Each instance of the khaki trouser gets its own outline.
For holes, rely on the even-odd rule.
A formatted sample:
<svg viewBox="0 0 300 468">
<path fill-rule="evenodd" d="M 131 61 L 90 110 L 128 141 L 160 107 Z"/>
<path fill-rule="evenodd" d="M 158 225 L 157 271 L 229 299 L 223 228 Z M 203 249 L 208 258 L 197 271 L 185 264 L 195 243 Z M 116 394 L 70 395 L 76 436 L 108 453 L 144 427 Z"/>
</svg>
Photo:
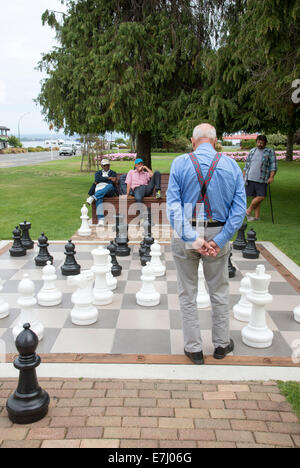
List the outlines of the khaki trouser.
<svg viewBox="0 0 300 468">
<path fill-rule="evenodd" d="M 185 350 L 191 353 L 202 351 L 202 342 L 197 305 L 198 283 L 198 271 L 201 255 L 196 251 L 187 249 L 187 244 L 180 239 L 173 238 L 172 245 L 172 251 L 178 275 L 178 286 L 180 305 L 182 318 Z M 228 262 L 230 250 L 229 242 L 221 251 L 216 258 L 203 256 L 204 275 L 208 286 L 212 309 L 212 340 L 215 347 L 226 347 L 230 342 L 230 320 L 229 297 L 229 283 Z M 205 240 L 211 240 L 219 233 L 222 228 L 205 228 Z"/>
</svg>

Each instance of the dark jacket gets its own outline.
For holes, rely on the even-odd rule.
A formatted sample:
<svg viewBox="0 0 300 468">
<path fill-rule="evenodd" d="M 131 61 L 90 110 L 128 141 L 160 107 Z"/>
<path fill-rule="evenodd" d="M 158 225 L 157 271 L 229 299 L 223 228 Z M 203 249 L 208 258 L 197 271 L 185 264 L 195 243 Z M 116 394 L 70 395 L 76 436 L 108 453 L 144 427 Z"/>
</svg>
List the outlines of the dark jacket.
<svg viewBox="0 0 300 468">
<path fill-rule="evenodd" d="M 90 189 L 91 190 L 87 193 L 91 196 L 93 196 L 95 194 L 96 186 L 100 183 L 105 183 L 113 185 L 113 186 L 115 190 L 115 196 L 117 196 L 119 195 L 117 185 L 116 185 L 110 180 L 106 177 L 103 177 L 102 175 L 102 171 L 99 171 L 95 173 L 95 182 Z M 117 178 L 117 173 L 113 172 L 115 171 L 110 170 L 108 174 L 108 177 Z"/>
</svg>

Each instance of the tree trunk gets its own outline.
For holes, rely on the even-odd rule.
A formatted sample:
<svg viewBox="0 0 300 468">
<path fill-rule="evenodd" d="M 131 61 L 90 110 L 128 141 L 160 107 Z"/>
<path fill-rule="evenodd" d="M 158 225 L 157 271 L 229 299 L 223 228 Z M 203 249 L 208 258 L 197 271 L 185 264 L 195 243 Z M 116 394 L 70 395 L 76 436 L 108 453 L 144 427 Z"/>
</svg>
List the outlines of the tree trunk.
<svg viewBox="0 0 300 468">
<path fill-rule="evenodd" d="M 286 157 L 286 161 L 293 161 L 293 155 L 294 139 L 294 135 L 295 135 L 294 131 L 291 130 L 288 134 L 287 149 Z"/>
<path fill-rule="evenodd" d="M 137 158 L 142 158 L 144 161 L 145 165 L 151 169 L 152 168 L 151 157 L 151 131 L 147 132 L 144 132 L 138 133 L 137 138 Z"/>
</svg>

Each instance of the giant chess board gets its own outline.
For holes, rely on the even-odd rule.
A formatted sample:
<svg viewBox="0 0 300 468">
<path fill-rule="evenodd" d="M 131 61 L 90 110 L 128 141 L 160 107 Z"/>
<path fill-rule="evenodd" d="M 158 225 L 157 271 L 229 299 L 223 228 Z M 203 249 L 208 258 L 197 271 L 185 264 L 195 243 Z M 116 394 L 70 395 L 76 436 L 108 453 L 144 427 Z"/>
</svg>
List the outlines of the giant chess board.
<svg viewBox="0 0 300 468">
<path fill-rule="evenodd" d="M 58 277 L 57 286 L 63 293 L 63 303 L 56 307 L 45 308 L 37 305 L 39 319 L 45 327 L 44 339 L 40 343 L 38 349 L 39 354 L 55 355 L 70 354 L 116 355 L 120 356 L 137 355 L 165 356 L 164 363 L 173 362 L 172 357 L 184 355 L 183 338 L 175 267 L 172 256 L 170 244 L 162 245 L 162 259 L 167 269 L 166 277 L 156 278 L 156 288 L 161 294 L 160 306 L 149 308 L 137 306 L 135 295 L 141 286 L 141 266 L 138 253 L 139 245 L 131 245 L 132 250 L 131 257 L 117 258 L 123 269 L 122 276 L 118 278 L 118 287 L 114 292 L 114 299 L 111 305 L 99 307 L 99 321 L 92 326 L 80 327 L 72 324 L 70 314 L 72 307 L 71 296 L 75 289 L 68 285 L 66 278 L 61 275 L 60 268 L 64 261 L 64 243 L 50 243 L 49 251 L 53 255 Z M 234 356 L 254 358 L 261 357 L 291 358 L 295 341 L 300 339 L 300 324 L 294 321 L 293 309 L 300 304 L 300 297 L 297 291 L 275 267 L 262 255 L 259 260 L 245 260 L 240 252 L 233 252 L 232 260 L 237 269 L 237 276 L 230 281 L 230 299 L 231 309 L 240 299 L 239 289 L 242 278 L 248 272 L 254 272 L 258 264 L 265 265 L 266 271 L 272 278 L 270 292 L 273 296 L 273 301 L 267 308 L 267 325 L 275 333 L 272 347 L 265 349 L 254 349 L 243 344 L 241 333 L 246 324 L 235 320 L 231 312 L 231 336 L 235 343 Z M 34 258 L 38 250 L 27 251 L 27 257 L 12 258 L 7 250 L 0 256 L 0 277 L 5 281 L 2 296 L 11 306 L 10 316 L 0 321 L 0 339 L 5 342 L 6 353 L 16 353 L 12 330 L 21 312 L 17 304 L 18 296 L 18 284 L 26 272 L 34 283 L 37 295 L 43 284 L 42 277 L 42 269 L 35 266 Z M 199 314 L 205 355 L 211 356 L 214 350 L 211 341 L 211 309 L 199 310 Z M 84 271 L 90 269 L 93 263 L 91 252 L 98 244 L 76 243 L 76 259 Z"/>
</svg>

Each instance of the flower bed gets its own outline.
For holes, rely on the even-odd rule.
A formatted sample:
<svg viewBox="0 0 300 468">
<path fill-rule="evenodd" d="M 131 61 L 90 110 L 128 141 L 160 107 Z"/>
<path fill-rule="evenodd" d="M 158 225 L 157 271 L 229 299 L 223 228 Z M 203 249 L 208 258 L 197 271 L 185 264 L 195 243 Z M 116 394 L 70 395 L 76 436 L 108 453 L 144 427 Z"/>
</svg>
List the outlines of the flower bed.
<svg viewBox="0 0 300 468">
<path fill-rule="evenodd" d="M 107 159 L 111 161 L 135 161 L 137 157 L 137 154 L 135 153 L 114 153 L 112 154 L 106 154 L 101 156 L 95 157 L 95 161 L 97 161 L 97 158 L 100 162 L 103 159 Z"/>
</svg>

